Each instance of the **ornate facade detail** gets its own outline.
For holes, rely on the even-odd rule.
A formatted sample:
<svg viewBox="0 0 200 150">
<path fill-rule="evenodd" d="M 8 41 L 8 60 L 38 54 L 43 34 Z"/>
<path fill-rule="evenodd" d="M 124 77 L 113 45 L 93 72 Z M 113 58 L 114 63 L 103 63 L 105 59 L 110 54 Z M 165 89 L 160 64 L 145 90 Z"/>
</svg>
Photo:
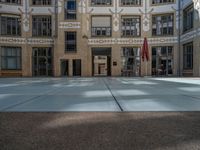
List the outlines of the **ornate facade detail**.
<svg viewBox="0 0 200 150">
<path fill-rule="evenodd" d="M 185 34 L 181 36 L 181 42 L 186 42 L 184 41 L 192 40 L 194 38 L 200 37 L 200 28 L 199 28 L 197 29 L 196 29 Z"/>
<path fill-rule="evenodd" d="M 20 38 L 6 37 L 0 37 L 0 43 L 5 44 L 25 44 L 40 45 L 38 44 L 42 45 L 40 44 L 50 45 L 54 43 L 54 40 L 52 39 L 44 39 L 40 38 L 42 39 L 36 38 L 38 39 L 34 38 L 27 38 L 29 39 L 24 38 Z"/>
<path fill-rule="evenodd" d="M 59 27 L 59 28 L 63 29 L 67 29 L 72 28 L 73 29 L 74 28 L 75 29 L 80 28 L 81 23 L 79 22 L 60 22 Z"/>
<path fill-rule="evenodd" d="M 143 30 L 146 32 L 150 30 L 150 15 L 153 11 L 154 9 L 153 8 L 150 10 L 148 10 L 148 6 L 147 6 L 149 2 L 149 1 L 146 0 L 144 1 L 145 5 L 145 11 L 142 11 L 140 8 L 139 11 L 143 16 L 143 22 L 142 20 Z"/>
<path fill-rule="evenodd" d="M 142 38 L 107 38 L 103 39 L 88 39 L 88 44 L 91 45 L 108 45 L 108 44 L 112 45 L 116 44 L 123 45 L 141 45 L 143 44 L 143 40 L 145 39 Z M 178 42 L 178 38 L 176 37 L 163 37 L 159 38 L 148 38 L 148 43 L 151 44 L 169 44 L 173 43 L 174 44 Z"/>
<path fill-rule="evenodd" d="M 119 27 L 120 23 L 119 24 L 120 20 L 119 22 L 120 17 L 119 19 L 121 13 L 123 12 L 123 9 L 118 10 L 120 9 L 119 8 L 118 4 L 119 6 L 119 1 L 117 0 L 113 1 L 116 3 L 114 3 L 115 7 L 114 10 L 110 9 L 109 10 L 111 13 L 113 17 L 113 29 L 115 32 L 119 31 Z"/>
<path fill-rule="evenodd" d="M 30 28 L 30 16 L 33 11 L 33 9 L 30 9 L 29 6 L 29 1 L 27 0 L 22 1 L 24 2 L 23 9 L 23 10 L 19 8 L 18 9 L 21 13 L 23 17 L 22 19 L 23 25 L 23 30 L 26 32 L 28 32 Z"/>
</svg>

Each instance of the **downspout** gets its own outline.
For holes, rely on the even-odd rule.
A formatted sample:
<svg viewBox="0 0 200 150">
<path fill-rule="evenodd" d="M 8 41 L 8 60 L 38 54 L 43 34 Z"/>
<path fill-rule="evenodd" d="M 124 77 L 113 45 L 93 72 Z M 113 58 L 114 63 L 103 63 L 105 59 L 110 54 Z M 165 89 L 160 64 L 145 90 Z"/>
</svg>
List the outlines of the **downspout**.
<svg viewBox="0 0 200 150">
<path fill-rule="evenodd" d="M 178 0 L 178 17 L 179 15 L 178 24 L 178 29 L 179 27 L 178 32 L 178 52 L 179 56 L 177 57 L 179 57 L 178 61 L 179 59 L 178 68 L 178 76 L 181 77 L 181 1 L 183 0 Z"/>
</svg>

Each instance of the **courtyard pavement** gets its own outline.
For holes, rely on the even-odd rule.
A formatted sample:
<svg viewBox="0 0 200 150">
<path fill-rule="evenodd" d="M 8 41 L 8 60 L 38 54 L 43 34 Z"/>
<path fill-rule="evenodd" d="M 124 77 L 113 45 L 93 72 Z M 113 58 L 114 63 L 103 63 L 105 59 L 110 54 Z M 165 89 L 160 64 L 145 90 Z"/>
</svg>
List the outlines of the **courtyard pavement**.
<svg viewBox="0 0 200 150">
<path fill-rule="evenodd" d="M 0 78 L 0 112 L 55 112 L 98 111 L 114 112 L 127 111 L 200 111 L 200 78 L 127 78 L 120 77 L 118 78 L 110 77 L 102 78 L 100 78 Z"/>
</svg>

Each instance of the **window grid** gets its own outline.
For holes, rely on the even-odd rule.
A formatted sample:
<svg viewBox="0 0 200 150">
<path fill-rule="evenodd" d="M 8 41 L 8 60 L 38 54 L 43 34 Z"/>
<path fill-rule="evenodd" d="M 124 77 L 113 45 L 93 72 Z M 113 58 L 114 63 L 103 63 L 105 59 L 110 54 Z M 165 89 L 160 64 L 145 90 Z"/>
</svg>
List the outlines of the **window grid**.
<svg viewBox="0 0 200 150">
<path fill-rule="evenodd" d="M 194 8 L 193 4 L 191 5 L 187 8 L 183 10 L 183 32 L 185 32 L 193 28 L 194 16 L 194 10 L 193 6 Z"/>
<path fill-rule="evenodd" d="M 1 66 L 2 70 L 20 70 L 21 68 L 21 48 L 17 47 L 1 47 Z"/>
<path fill-rule="evenodd" d="M 121 5 L 124 6 L 140 6 L 141 4 L 141 0 L 121 0 Z"/>
<path fill-rule="evenodd" d="M 32 0 L 32 5 L 51 5 L 51 0 Z"/>
<path fill-rule="evenodd" d="M 152 18 L 152 34 L 153 36 L 168 35 L 173 35 L 174 33 L 174 18 L 173 14 L 166 14 L 162 15 L 153 15 Z"/>
<path fill-rule="evenodd" d="M 65 32 L 65 51 L 68 52 L 73 52 L 77 51 L 77 47 L 76 43 L 77 37 L 76 36 L 76 32 Z"/>
<path fill-rule="evenodd" d="M 174 3 L 176 1 L 174 0 L 152 0 L 152 4 L 161 4 L 170 3 Z"/>
<path fill-rule="evenodd" d="M 51 36 L 52 29 L 51 24 L 51 16 L 33 16 L 33 26 L 32 28 L 33 32 L 33 36 Z"/>
<path fill-rule="evenodd" d="M 1 3 L 5 3 L 16 4 L 21 4 L 21 0 L 0 0 Z"/>
<path fill-rule="evenodd" d="M 91 4 L 92 6 L 99 5 L 112 5 L 112 0 L 91 0 Z"/>
<path fill-rule="evenodd" d="M 65 3 L 65 19 L 66 19 L 76 20 L 77 15 L 76 17 L 76 10 L 77 12 L 76 8 L 77 10 L 76 5 L 76 0 L 66 0 Z"/>
<path fill-rule="evenodd" d="M 121 33 L 122 31 L 122 36 L 126 37 L 128 36 L 137 37 L 135 36 L 140 36 L 141 21 L 140 17 L 136 16 L 132 16 L 126 17 L 128 16 L 124 17 L 126 16 L 122 17 L 122 23 L 121 21 L 122 26 Z"/>
<path fill-rule="evenodd" d="M 3 35 L 18 36 L 22 35 L 21 34 L 21 20 L 19 16 L 12 16 L 0 15 L 0 28 L 1 26 L 0 34 Z"/>
<path fill-rule="evenodd" d="M 184 59 L 183 57 L 183 65 L 184 69 L 193 69 L 193 43 L 188 43 L 184 45 L 183 46 L 183 50 L 184 50 L 183 55 Z"/>
</svg>

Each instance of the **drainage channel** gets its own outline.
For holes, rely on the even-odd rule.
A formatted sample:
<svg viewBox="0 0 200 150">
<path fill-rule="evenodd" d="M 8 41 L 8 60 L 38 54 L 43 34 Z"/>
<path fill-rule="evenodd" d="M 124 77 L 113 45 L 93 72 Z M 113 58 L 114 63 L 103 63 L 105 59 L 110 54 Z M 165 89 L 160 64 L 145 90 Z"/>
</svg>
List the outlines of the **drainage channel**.
<svg viewBox="0 0 200 150">
<path fill-rule="evenodd" d="M 107 88 L 111 94 L 114 100 L 118 106 L 121 112 L 122 111 L 123 112 L 124 111 L 117 99 L 114 95 L 112 91 L 109 86 L 105 80 L 104 78 L 103 81 Z"/>
</svg>

